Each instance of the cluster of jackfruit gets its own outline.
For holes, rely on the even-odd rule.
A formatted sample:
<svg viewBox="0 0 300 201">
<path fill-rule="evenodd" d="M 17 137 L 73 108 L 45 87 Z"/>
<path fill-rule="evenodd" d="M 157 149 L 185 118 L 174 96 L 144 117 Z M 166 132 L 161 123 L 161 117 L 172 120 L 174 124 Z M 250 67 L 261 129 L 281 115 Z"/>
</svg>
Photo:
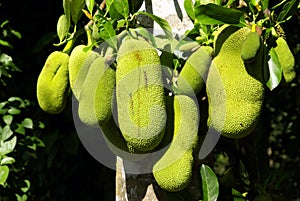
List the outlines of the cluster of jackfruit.
<svg viewBox="0 0 300 201">
<path fill-rule="evenodd" d="M 129 160 L 137 160 L 136 154 L 150 153 L 170 145 L 162 156 L 153 166 L 153 175 L 160 187 L 171 192 L 179 191 L 187 187 L 191 179 L 195 153 L 199 143 L 200 121 L 204 119 L 200 116 L 198 96 L 201 91 L 207 93 L 208 109 L 208 116 L 206 126 L 213 128 L 225 137 L 234 138 L 241 138 L 251 133 L 254 129 L 259 119 L 264 98 L 265 84 L 263 48 L 260 36 L 247 27 L 239 27 L 228 25 L 224 25 L 216 31 L 213 47 L 205 46 L 199 46 L 186 60 L 173 84 L 177 90 L 171 91 L 174 96 L 169 96 L 165 82 L 164 71 L 161 64 L 161 59 L 157 50 L 151 43 L 143 39 L 124 37 L 116 53 L 116 60 L 108 62 L 103 55 L 90 49 L 85 45 L 77 45 L 69 55 L 62 52 L 54 52 L 48 57 L 37 82 L 37 98 L 42 109 L 48 113 L 55 114 L 62 112 L 66 105 L 69 86 L 75 98 L 78 102 L 78 117 L 85 124 L 91 127 L 101 127 L 109 148 L 117 155 Z M 293 56 L 283 38 L 278 38 L 275 50 L 282 68 L 285 81 L 290 82 L 295 77 Z"/>
</svg>

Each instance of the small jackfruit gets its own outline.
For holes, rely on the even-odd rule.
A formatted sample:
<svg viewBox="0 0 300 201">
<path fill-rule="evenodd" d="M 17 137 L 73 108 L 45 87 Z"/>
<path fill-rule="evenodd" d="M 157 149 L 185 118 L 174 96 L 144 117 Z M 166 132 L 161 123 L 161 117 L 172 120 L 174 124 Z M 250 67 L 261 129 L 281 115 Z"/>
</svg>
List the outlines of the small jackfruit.
<svg viewBox="0 0 300 201">
<path fill-rule="evenodd" d="M 82 87 L 79 100 L 78 113 L 80 120 L 87 125 L 94 127 L 99 124 L 100 126 L 106 123 L 111 118 L 112 112 L 112 102 L 113 94 L 115 87 L 115 71 L 105 64 L 105 60 L 102 56 L 98 56 L 98 57 L 91 65 Z"/>
<path fill-rule="evenodd" d="M 119 49 L 117 59 L 116 82 L 116 91 L 118 114 L 118 120 L 120 129 L 131 150 L 144 151 L 149 151 L 155 149 L 161 141 L 164 135 L 164 130 L 166 122 L 164 91 L 162 76 L 162 70 L 160 64 L 160 59 L 156 49 L 147 42 L 142 40 L 130 39 L 126 39 L 121 45 Z"/>
<path fill-rule="evenodd" d="M 189 95 L 198 94 L 201 90 L 205 84 L 205 82 L 208 70 L 212 59 L 210 53 L 212 52 L 210 47 L 205 48 L 201 47 L 198 49 L 188 58 L 179 75 L 177 83 L 180 94 L 184 94 Z"/>
<path fill-rule="evenodd" d="M 40 106 L 45 112 L 52 114 L 57 114 L 63 111 L 66 106 L 69 79 L 68 78 L 68 71 L 69 55 L 65 53 L 58 51 L 54 51 L 48 56 L 40 74 L 37 81 L 37 99 Z"/>
<path fill-rule="evenodd" d="M 296 76 L 296 73 L 294 68 L 295 64 L 295 60 L 293 55 L 287 43 L 283 37 L 279 37 L 276 41 L 277 45 L 274 49 L 278 57 L 280 64 L 282 68 L 284 78 L 287 83 L 291 82 Z"/>
<path fill-rule="evenodd" d="M 153 175 L 155 179 L 159 186 L 165 190 L 170 192 L 174 192 L 182 190 L 188 185 L 191 179 L 192 173 L 193 161 L 193 151 L 197 145 L 198 139 L 199 113 L 197 103 L 193 99 L 188 96 L 184 95 L 175 95 L 174 100 L 174 133 L 172 141 L 170 146 L 162 157 L 157 161 L 153 167 Z"/>
<path fill-rule="evenodd" d="M 69 77 L 70 87 L 73 93 L 77 100 L 79 99 L 79 92 L 74 89 L 75 87 L 75 82 L 77 79 L 78 72 L 79 72 L 85 60 L 90 52 L 90 51 L 91 50 L 87 51 L 84 49 L 88 46 L 84 45 L 77 45 L 72 51 L 70 55 L 69 64 Z"/>
<path fill-rule="evenodd" d="M 249 61 L 253 59 L 254 59 L 257 54 L 259 49 L 260 49 L 260 38 L 257 32 L 250 32 L 246 37 L 246 38 L 242 45 L 241 52 L 241 56 L 244 61 Z"/>
<path fill-rule="evenodd" d="M 228 25 L 224 25 L 219 30 L 214 45 L 220 49 L 216 57 L 212 61 L 207 80 L 207 90 L 209 109 L 208 125 L 218 131 L 224 136 L 231 138 L 241 138 L 251 133 L 254 129 L 259 118 L 263 102 L 264 92 L 263 76 L 261 51 L 260 50 L 253 62 L 245 64 L 241 57 L 241 49 L 243 44 L 251 30 L 247 27 L 239 28 Z"/>
<path fill-rule="evenodd" d="M 73 86 L 71 89 L 76 99 L 79 100 L 80 95 L 83 84 L 90 68 L 92 63 L 99 57 L 99 53 L 94 51 L 91 51 L 87 53 L 86 57 L 82 62 L 81 66 L 79 66 L 80 64 L 79 58 L 77 61 L 78 61 L 76 66 L 73 66 L 73 67 L 69 65 L 70 72 L 72 75 L 72 80 L 70 80 L 70 84 L 74 85 Z M 83 54 L 82 52 L 82 57 L 84 57 Z M 78 69 L 75 67 L 79 67 Z M 78 52 L 80 52 L 79 49 Z"/>
</svg>

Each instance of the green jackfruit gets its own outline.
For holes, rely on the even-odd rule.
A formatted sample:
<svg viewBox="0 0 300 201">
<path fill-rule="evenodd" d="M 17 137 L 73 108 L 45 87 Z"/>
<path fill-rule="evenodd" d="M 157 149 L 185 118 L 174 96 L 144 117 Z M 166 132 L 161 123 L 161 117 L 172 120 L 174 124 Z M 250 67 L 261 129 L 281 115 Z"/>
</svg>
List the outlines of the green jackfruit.
<svg viewBox="0 0 300 201">
<path fill-rule="evenodd" d="M 52 114 L 57 114 L 63 111 L 66 106 L 69 79 L 68 78 L 68 71 L 69 55 L 65 53 L 58 51 L 54 51 L 48 56 L 40 74 L 37 81 L 37 99 L 40 106 L 45 112 Z"/>
<path fill-rule="evenodd" d="M 99 54 L 98 53 L 94 51 L 91 51 L 87 53 L 86 57 L 83 61 L 82 65 L 80 67 L 79 66 L 80 64 L 79 58 L 76 66 L 75 64 L 73 67 L 69 65 L 70 72 L 72 75 L 72 80 L 70 80 L 70 84 L 74 85 L 73 86 L 72 91 L 77 100 L 79 100 L 80 95 L 83 84 L 90 68 L 92 63 L 99 57 Z M 83 52 L 82 54 L 80 53 L 83 58 Z M 79 68 L 78 70 L 76 67 L 79 67 Z M 73 59 L 73 63 L 75 63 L 74 61 Z"/>
<path fill-rule="evenodd" d="M 246 37 L 246 38 L 242 45 L 241 52 L 241 56 L 244 61 L 249 61 L 255 58 L 256 54 L 257 54 L 259 49 L 260 49 L 260 38 L 257 32 L 250 32 Z"/>
<path fill-rule="evenodd" d="M 199 93 L 205 84 L 205 82 L 208 70 L 212 59 L 210 53 L 213 51 L 210 51 L 211 47 L 207 49 L 201 47 L 193 53 L 187 60 L 180 73 L 178 79 L 177 84 L 181 94 L 191 95 Z"/>
<path fill-rule="evenodd" d="M 160 64 L 160 59 L 155 48 L 145 41 L 133 39 L 126 39 L 121 45 L 118 52 L 117 60 L 116 81 L 117 83 L 116 88 L 118 115 L 119 126 L 121 131 L 131 150 L 144 151 L 149 151 L 155 149 L 161 141 L 164 135 L 164 130 L 166 122 L 164 91 L 162 76 L 162 70 Z"/>
<path fill-rule="evenodd" d="M 85 51 L 84 48 L 88 47 L 85 45 L 77 45 L 72 51 L 70 55 L 69 64 L 69 78 L 71 90 L 73 91 L 73 93 L 77 100 L 79 99 L 79 91 L 77 91 L 73 88 L 75 88 L 75 82 L 77 79 L 78 72 L 79 72 L 85 60 L 89 54 L 90 53 L 90 49 L 89 51 Z"/>
<path fill-rule="evenodd" d="M 253 62 L 245 64 L 241 57 L 241 49 L 243 44 L 251 30 L 247 27 L 241 28 L 234 27 L 227 25 L 223 25 L 217 34 L 217 38 L 215 38 L 215 46 L 218 47 L 219 51 L 217 55 L 213 60 L 208 74 L 207 83 L 207 91 L 209 107 L 209 112 L 208 125 L 218 131 L 224 136 L 231 138 L 241 138 L 247 135 L 253 131 L 259 118 L 263 101 L 264 91 L 261 49 L 253 61 Z"/>
<path fill-rule="evenodd" d="M 163 156 L 157 161 L 153 167 L 153 174 L 155 179 L 159 186 L 165 190 L 170 192 L 174 192 L 179 191 L 185 188 L 189 183 L 191 179 L 192 173 L 193 161 L 193 151 L 197 145 L 198 139 L 199 113 L 197 105 L 195 101 L 191 98 L 187 96 L 183 95 L 176 95 L 174 98 L 174 133 L 172 141 L 170 146 Z"/>
<path fill-rule="evenodd" d="M 277 45 L 274 49 L 278 57 L 280 64 L 282 68 L 284 78 L 287 83 L 291 82 L 296 76 L 296 73 L 294 68 L 295 64 L 295 60 L 293 55 L 289 48 L 288 44 L 287 43 L 284 38 L 280 37 L 276 40 Z"/>
<path fill-rule="evenodd" d="M 87 125 L 94 127 L 99 124 L 100 126 L 106 123 L 110 119 L 112 114 L 111 110 L 112 106 L 112 100 L 113 94 L 115 87 L 115 71 L 106 65 L 104 57 L 99 56 L 91 65 L 85 80 L 82 87 L 79 100 L 78 112 L 80 120 Z"/>
</svg>

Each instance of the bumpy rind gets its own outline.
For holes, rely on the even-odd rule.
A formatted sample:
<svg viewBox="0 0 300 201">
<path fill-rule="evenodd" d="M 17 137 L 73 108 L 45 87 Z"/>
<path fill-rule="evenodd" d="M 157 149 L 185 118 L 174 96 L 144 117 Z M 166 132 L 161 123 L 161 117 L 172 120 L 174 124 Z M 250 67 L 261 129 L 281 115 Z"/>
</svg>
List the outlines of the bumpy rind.
<svg viewBox="0 0 300 201">
<path fill-rule="evenodd" d="M 274 49 L 278 57 L 280 64 L 282 68 L 284 78 L 287 83 L 291 82 L 296 76 L 295 67 L 294 69 L 295 64 L 295 60 L 293 55 L 285 39 L 281 37 L 279 37 L 276 41 L 277 45 Z"/>
<path fill-rule="evenodd" d="M 80 120 L 87 125 L 94 127 L 98 125 L 102 126 L 104 124 L 111 118 L 112 114 L 112 102 L 113 94 L 115 87 L 115 71 L 106 65 L 104 57 L 99 56 L 91 65 L 82 87 L 79 100 L 78 112 Z"/>
<path fill-rule="evenodd" d="M 78 75 L 79 72 L 84 62 L 88 56 L 91 50 L 87 51 L 84 49 L 88 46 L 84 45 L 77 45 L 72 51 L 70 55 L 68 70 L 69 68 L 69 77 L 70 87 L 73 93 L 77 100 L 79 99 L 79 95 L 80 93 L 75 88 L 75 83 L 77 79 Z"/>
<path fill-rule="evenodd" d="M 208 74 L 207 83 L 207 89 L 209 108 L 209 112 L 208 125 L 218 131 L 224 136 L 231 138 L 241 138 L 246 136 L 253 131 L 259 118 L 263 101 L 264 93 L 263 76 L 261 50 L 252 63 L 245 63 L 241 57 L 241 51 L 242 45 L 251 30 L 247 27 L 239 28 L 224 25 L 216 35 L 221 39 L 215 38 L 215 45 L 218 49 L 217 55 L 213 60 Z"/>
<path fill-rule="evenodd" d="M 250 61 L 255 58 L 260 48 L 260 38 L 257 32 L 250 32 L 246 37 L 246 38 L 242 45 L 241 52 L 241 58 L 245 61 Z"/>
<path fill-rule="evenodd" d="M 208 70 L 212 60 L 211 53 L 212 52 L 211 47 L 201 47 L 198 49 L 188 58 L 179 75 L 177 83 L 179 91 L 180 94 L 191 95 L 191 96 L 199 93 L 205 84 L 206 79 Z"/>
<path fill-rule="evenodd" d="M 118 52 L 117 62 L 116 79 L 117 84 L 116 87 L 117 105 L 118 111 L 118 118 L 120 129 L 131 150 L 144 151 L 149 151 L 155 149 L 161 141 L 164 135 L 164 131 L 166 122 L 166 118 L 164 92 L 162 77 L 162 70 L 160 64 L 160 59 L 155 48 L 145 41 L 133 39 L 127 39 L 122 43 Z"/>
<path fill-rule="evenodd" d="M 170 146 L 163 156 L 159 159 L 153 167 L 153 174 L 156 181 L 160 187 L 167 191 L 172 192 L 176 192 L 182 190 L 187 187 L 191 179 L 192 174 L 193 160 L 193 151 L 198 141 L 198 137 L 199 115 L 198 107 L 195 101 L 191 98 L 185 95 L 176 95 L 174 99 L 174 133 L 172 141 Z"/>
<path fill-rule="evenodd" d="M 69 86 L 68 71 L 69 55 L 65 53 L 58 51 L 54 51 L 48 56 L 39 76 L 37 82 L 37 99 L 41 109 L 48 113 L 53 114 L 57 114 L 62 112 L 66 106 L 68 87 Z"/>
<path fill-rule="evenodd" d="M 98 53 L 94 51 L 90 51 L 86 57 L 77 73 L 76 79 L 73 82 L 73 87 L 72 91 L 76 99 L 79 100 L 82 87 L 83 87 L 83 82 L 84 84 L 87 75 L 92 63 L 100 56 L 99 53 Z"/>
</svg>

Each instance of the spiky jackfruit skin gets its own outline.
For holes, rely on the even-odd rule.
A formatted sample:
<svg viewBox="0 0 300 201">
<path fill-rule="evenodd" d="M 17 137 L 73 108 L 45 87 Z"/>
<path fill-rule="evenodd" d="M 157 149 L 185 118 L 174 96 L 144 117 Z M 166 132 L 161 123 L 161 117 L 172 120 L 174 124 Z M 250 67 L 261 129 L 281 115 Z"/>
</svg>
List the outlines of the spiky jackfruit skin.
<svg viewBox="0 0 300 201">
<path fill-rule="evenodd" d="M 79 100 L 82 87 L 83 87 L 83 82 L 84 84 L 87 75 L 92 63 L 100 56 L 99 53 L 98 53 L 94 51 L 91 51 L 87 53 L 86 57 L 83 62 L 79 69 L 77 71 L 77 74 L 75 69 L 74 67 L 74 72 L 71 72 L 74 76 L 73 75 L 74 80 L 71 82 L 73 82 L 73 86 L 72 91 L 76 99 Z M 75 78 L 75 75 L 76 73 L 77 75 L 76 76 L 76 80 Z"/>
<path fill-rule="evenodd" d="M 250 32 L 246 37 L 246 38 L 242 45 L 241 52 L 241 58 L 245 61 L 250 61 L 255 58 L 256 54 L 257 54 L 261 44 L 259 34 L 258 36 L 257 32 Z"/>
<path fill-rule="evenodd" d="M 241 57 L 241 47 L 251 30 L 246 27 L 240 28 L 224 25 L 217 34 L 218 38 L 215 38 L 215 45 L 219 50 L 216 57 L 213 60 L 208 75 L 206 88 L 208 97 L 209 109 L 208 125 L 216 130 L 226 137 L 233 138 L 241 138 L 251 133 L 254 129 L 259 118 L 263 101 L 264 94 L 263 75 L 262 64 L 261 49 L 252 63 L 245 64 Z"/>
<path fill-rule="evenodd" d="M 69 55 L 65 53 L 58 51 L 53 51 L 47 58 L 39 76 L 37 82 L 37 99 L 41 109 L 48 113 L 53 114 L 57 114 L 62 112 L 66 106 L 68 87 L 69 86 L 68 71 Z"/>
<path fill-rule="evenodd" d="M 191 179 L 192 174 L 193 160 L 193 151 L 198 141 L 199 112 L 196 102 L 188 96 L 184 95 L 176 95 L 174 99 L 174 133 L 172 141 L 170 146 L 163 156 L 159 159 L 153 167 L 153 175 L 156 181 L 161 188 L 165 190 L 170 192 L 174 192 L 182 190 L 187 187 Z"/>
<path fill-rule="evenodd" d="M 131 150 L 135 150 L 144 152 L 153 150 L 161 141 L 164 135 L 164 130 L 166 122 L 165 101 L 162 74 L 162 70 L 160 64 L 160 59 L 155 48 L 145 41 L 133 39 L 128 39 L 123 41 L 119 49 L 117 59 L 116 82 L 116 90 L 118 114 L 118 120 L 120 129 Z"/>
<path fill-rule="evenodd" d="M 210 53 L 211 53 L 210 49 L 212 49 L 211 47 L 207 49 L 201 47 L 195 51 L 187 60 L 180 73 L 178 78 L 177 85 L 180 92 L 180 94 L 193 95 L 198 94 L 201 90 L 205 84 L 205 82 L 207 74 L 210 64 L 212 60 Z"/>
<path fill-rule="evenodd" d="M 91 51 L 87 51 L 84 49 L 88 46 L 84 45 L 77 45 L 72 51 L 70 55 L 69 64 L 69 77 L 70 87 L 73 93 L 77 100 L 79 99 L 79 94 L 78 90 L 75 90 L 75 83 L 77 79 L 78 74 L 85 60 L 90 52 Z"/>
<path fill-rule="evenodd" d="M 87 125 L 94 127 L 99 124 L 101 126 L 106 123 L 110 119 L 112 114 L 111 110 L 112 106 L 112 100 L 113 94 L 115 87 L 115 71 L 106 65 L 104 57 L 99 56 L 91 65 L 82 87 L 79 100 L 78 112 L 80 120 Z"/>
<path fill-rule="evenodd" d="M 282 68 L 284 78 L 287 83 L 291 82 L 296 76 L 296 73 L 294 68 L 295 64 L 295 60 L 293 55 L 287 43 L 284 38 L 280 37 L 276 40 L 277 45 L 274 49 L 278 57 L 280 64 Z"/>
</svg>

